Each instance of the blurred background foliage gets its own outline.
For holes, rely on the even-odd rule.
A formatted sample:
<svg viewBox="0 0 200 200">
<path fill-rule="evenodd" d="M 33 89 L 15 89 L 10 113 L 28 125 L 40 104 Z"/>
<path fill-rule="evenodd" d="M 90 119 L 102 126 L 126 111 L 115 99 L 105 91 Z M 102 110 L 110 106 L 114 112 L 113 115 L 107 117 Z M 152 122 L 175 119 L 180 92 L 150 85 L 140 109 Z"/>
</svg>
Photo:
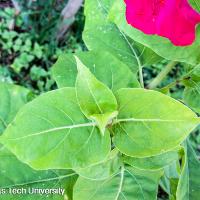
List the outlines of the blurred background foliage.
<svg viewBox="0 0 200 200">
<path fill-rule="evenodd" d="M 54 88 L 55 86 L 53 79 L 51 77 L 49 69 L 61 53 L 68 52 L 74 52 L 83 50 L 85 48 L 81 36 L 84 24 L 83 8 L 78 12 L 73 23 L 67 31 L 61 38 L 58 38 L 59 27 L 62 23 L 61 12 L 67 3 L 67 0 L 49 0 L 45 1 L 29 0 L 22 0 L 18 1 L 0 1 L 0 81 L 4 81 L 18 84 L 29 88 L 36 93 L 44 92 Z M 67 21 L 64 23 L 72 23 L 71 21 Z"/>
</svg>

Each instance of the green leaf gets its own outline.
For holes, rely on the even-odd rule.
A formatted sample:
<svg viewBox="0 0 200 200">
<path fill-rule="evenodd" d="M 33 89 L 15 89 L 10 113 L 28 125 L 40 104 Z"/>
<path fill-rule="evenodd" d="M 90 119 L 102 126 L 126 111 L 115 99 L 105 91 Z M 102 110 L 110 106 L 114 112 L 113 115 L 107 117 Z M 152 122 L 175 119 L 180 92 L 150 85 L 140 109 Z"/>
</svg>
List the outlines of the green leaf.
<svg viewBox="0 0 200 200">
<path fill-rule="evenodd" d="M 191 71 L 189 67 L 189 71 L 190 70 L 186 75 L 185 74 L 182 80 L 182 83 L 187 87 L 196 87 L 199 82 L 200 84 L 200 65 L 197 65 L 194 69 L 193 67 Z"/>
<path fill-rule="evenodd" d="M 196 83 L 196 86 L 192 87 L 187 87 L 185 88 L 183 96 L 184 102 L 196 112 L 200 113 L 200 83 Z"/>
<path fill-rule="evenodd" d="M 34 42 L 34 48 L 32 52 L 33 56 L 34 55 L 39 59 L 41 59 L 43 55 L 43 47 L 41 46 L 36 42 L 35 44 Z"/>
<path fill-rule="evenodd" d="M 128 164 L 136 168 L 147 170 L 156 170 L 161 169 L 168 165 L 169 165 L 176 160 L 178 160 L 178 155 L 177 150 L 173 150 L 175 151 L 170 151 L 159 155 L 145 158 L 137 158 L 133 157 L 123 156 L 123 161 Z"/>
<path fill-rule="evenodd" d="M 199 13 L 200 11 L 200 2 L 195 0 L 189 0 L 189 2 Z"/>
<path fill-rule="evenodd" d="M 158 181 L 162 175 L 162 171 L 151 172 L 142 170 L 135 169 L 130 167 L 125 167 L 127 168 L 122 167 L 120 171 L 106 180 L 98 181 L 94 181 L 86 179 L 79 177 L 77 182 L 74 188 L 74 200 L 112 200 L 120 200 L 124 199 L 128 200 L 141 199 L 155 200 L 157 195 Z"/>
<path fill-rule="evenodd" d="M 18 56 L 20 57 L 16 57 L 12 65 L 10 66 L 18 73 L 20 72 L 22 68 L 28 68 L 30 62 L 33 61 L 34 57 L 34 56 L 29 54 L 25 52 L 22 53 Z"/>
<path fill-rule="evenodd" d="M 137 43 L 129 38 L 113 23 L 108 20 L 108 15 L 110 8 L 115 0 L 86 0 L 84 10 L 86 18 L 85 26 L 83 34 L 83 39 L 85 43 L 89 50 L 101 50 L 107 51 L 111 53 L 128 66 L 133 72 L 137 72 L 139 68 L 145 65 L 151 64 L 156 62 L 160 60 L 161 58 L 148 48 L 141 45 Z"/>
<path fill-rule="evenodd" d="M 0 141 L 21 160 L 36 169 L 50 169 L 81 168 L 101 162 L 106 158 L 110 151 L 110 136 L 108 132 L 106 132 L 104 137 L 102 137 L 94 123 L 86 119 L 82 113 L 77 102 L 74 88 L 65 88 L 53 91 L 40 96 L 29 103 L 20 110 L 11 125 L 7 128 Z"/>
<path fill-rule="evenodd" d="M 120 151 L 126 155 L 134 157 L 149 157 L 167 152 L 179 146 L 193 129 L 200 123 L 200 119 L 190 109 L 174 99 L 156 91 L 147 90 L 143 89 L 120 89 L 117 93 L 116 97 L 118 101 L 119 107 L 119 114 L 112 131 L 114 135 L 113 141 L 116 146 Z"/>
<path fill-rule="evenodd" d="M 184 91 L 183 96 L 184 103 L 188 105 L 190 107 L 196 112 L 200 113 L 200 100 L 199 102 L 200 96 L 200 66 L 198 65 L 183 77 L 182 83 L 186 86 Z"/>
<path fill-rule="evenodd" d="M 85 65 L 76 57 L 78 73 L 76 83 L 76 89 L 77 97 L 80 107 L 82 111 L 88 119 L 95 120 L 97 123 L 101 131 L 102 135 L 104 135 L 106 125 L 115 117 L 116 117 L 118 113 L 117 110 L 117 102 L 114 95 L 110 89 L 105 85 L 101 82 L 96 79 L 95 77 Z"/>
<path fill-rule="evenodd" d="M 160 183 L 160 185 L 165 192 L 171 197 L 170 200 L 174 198 L 175 200 L 176 194 L 176 189 L 178 184 L 180 168 L 179 164 L 179 160 L 177 160 L 173 162 L 169 165 L 164 167 L 164 174 L 161 178 Z"/>
<path fill-rule="evenodd" d="M 177 200 L 194 200 L 199 199 L 200 193 L 200 183 L 199 185 L 200 175 L 199 171 L 200 167 L 200 163 L 198 159 L 196 157 L 195 153 L 192 148 L 188 140 L 187 143 L 185 146 L 185 154 L 183 162 L 183 167 L 180 179 L 177 190 Z"/>
<path fill-rule="evenodd" d="M 14 43 L 14 44 L 13 48 L 15 52 L 19 51 L 22 45 L 23 41 L 22 42 L 21 38 L 17 38 Z"/>
<path fill-rule="evenodd" d="M 46 195 L 34 194 L 22 194 L 16 195 L 8 194 L 9 188 L 13 189 L 17 189 L 24 188 L 28 193 L 30 189 L 36 189 L 38 188 L 43 189 L 57 189 L 59 188 L 65 190 L 65 195 L 68 194 L 69 199 L 72 200 L 72 195 L 70 190 L 72 190 L 72 186 L 75 182 L 77 178 L 76 174 L 70 170 L 55 170 L 41 171 L 37 171 L 31 168 L 27 165 L 19 161 L 13 154 L 3 147 L 0 150 L 0 177 L 1 175 L 0 184 L 1 190 L 7 190 L 5 195 L 1 194 L 1 200 L 19 200 L 36 199 L 41 200 L 45 198 L 55 200 L 63 200 L 64 195 L 60 194 L 61 195 L 55 194 Z M 14 166 L 14 171 L 13 169 Z"/>
<path fill-rule="evenodd" d="M 170 179 L 170 192 L 169 199 L 172 200 L 176 200 L 176 193 L 179 179 Z"/>
<path fill-rule="evenodd" d="M 140 87 L 139 83 L 138 83 L 136 75 L 133 74 L 128 67 L 128 66 L 123 63 L 118 59 L 108 52 L 102 51 L 91 51 L 87 52 L 82 52 L 74 54 L 77 57 L 82 61 L 84 65 L 88 67 L 95 77 L 106 85 L 113 91 L 115 91 L 121 88 L 136 87 Z M 54 65 L 52 70 L 53 76 L 56 81 L 59 88 L 64 87 L 74 87 L 77 75 L 77 67 L 75 57 L 71 54 L 62 54 Z M 126 79 L 123 78 L 126 77 Z"/>
<path fill-rule="evenodd" d="M 114 150 L 110 152 L 110 154 L 106 159 L 105 161 L 96 165 L 90 167 L 78 169 L 76 169 L 77 175 L 78 173 L 81 177 L 92 180 L 103 180 L 108 178 L 114 174 L 119 170 L 120 166 L 121 163 L 118 154 L 118 152 L 115 148 Z"/>
<path fill-rule="evenodd" d="M 40 80 L 40 79 L 48 76 L 49 74 L 46 70 L 40 67 L 38 67 L 35 65 L 34 65 L 31 67 L 30 74 L 31 79 L 36 81 Z"/>
<path fill-rule="evenodd" d="M 194 65 L 198 64 L 200 61 L 199 44 L 200 46 L 200 27 L 197 28 L 196 40 L 193 44 L 189 46 L 183 47 L 174 46 L 169 40 L 163 37 L 158 36 L 154 35 L 153 36 L 147 35 L 142 32 L 139 30 L 134 28 L 130 25 L 127 23 L 125 15 L 125 4 L 123 0 L 116 0 L 110 12 L 110 19 L 117 24 L 118 28 L 122 31 L 128 36 L 134 40 L 151 49 L 159 55 L 169 60 L 173 60 L 183 62 L 190 63 L 188 64 Z"/>
<path fill-rule="evenodd" d="M 6 83 L 0 83 L 0 134 L 2 134 L 4 130 L 13 119 L 18 111 L 27 101 L 27 97 L 30 91 L 22 87 Z"/>
</svg>

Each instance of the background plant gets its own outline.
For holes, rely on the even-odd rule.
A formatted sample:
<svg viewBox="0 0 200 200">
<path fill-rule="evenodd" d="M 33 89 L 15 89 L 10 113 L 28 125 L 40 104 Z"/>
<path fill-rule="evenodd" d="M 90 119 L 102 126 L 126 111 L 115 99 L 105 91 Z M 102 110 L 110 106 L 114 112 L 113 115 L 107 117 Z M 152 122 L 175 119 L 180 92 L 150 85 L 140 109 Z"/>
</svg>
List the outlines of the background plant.
<svg viewBox="0 0 200 200">
<path fill-rule="evenodd" d="M 8 81 L 18 83 L 27 87 L 31 88 L 37 92 L 48 91 L 54 87 L 54 82 L 50 75 L 49 68 L 54 63 L 58 56 L 64 52 L 72 52 L 81 50 L 83 46 L 80 33 L 82 28 L 81 24 L 83 23 L 83 15 L 80 13 L 77 17 L 74 23 L 73 28 L 80 30 L 80 32 L 69 31 L 65 37 L 58 41 L 53 33 L 56 33 L 56 29 L 59 23 L 59 17 L 62 7 L 67 2 L 63 1 L 61 5 L 50 0 L 45 4 L 36 1 L 36 2 L 29 1 L 29 5 L 27 2 L 20 2 L 21 10 L 16 16 L 16 10 L 13 8 L 7 7 L 1 10 L 0 15 L 1 20 L 0 27 L 1 38 L 0 39 L 1 58 L 0 65 L 1 65 L 0 72 L 2 75 L 2 79 L 6 78 Z M 56 6 L 56 10 L 51 8 Z M 29 6 L 25 8 L 23 5 Z"/>
</svg>

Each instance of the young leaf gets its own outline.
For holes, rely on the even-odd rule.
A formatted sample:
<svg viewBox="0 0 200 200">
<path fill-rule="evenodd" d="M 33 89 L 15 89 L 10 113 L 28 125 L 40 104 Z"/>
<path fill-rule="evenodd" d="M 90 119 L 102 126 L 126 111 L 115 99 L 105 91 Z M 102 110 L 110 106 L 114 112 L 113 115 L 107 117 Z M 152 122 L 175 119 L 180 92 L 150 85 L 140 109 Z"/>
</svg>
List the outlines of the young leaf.
<svg viewBox="0 0 200 200">
<path fill-rule="evenodd" d="M 177 150 L 173 150 L 175 151 L 170 151 L 159 155 L 145 158 L 137 158 L 125 156 L 123 156 L 123 162 L 124 162 L 136 168 L 147 170 L 156 170 L 161 169 L 169 165 L 176 160 L 178 160 L 178 155 Z"/>
<path fill-rule="evenodd" d="M 142 199 L 155 200 L 157 195 L 158 185 L 159 180 L 162 175 L 162 171 L 151 172 L 149 171 L 140 170 L 129 167 L 122 167 L 120 171 L 106 180 L 98 181 L 94 181 L 86 179 L 79 177 L 77 182 L 74 188 L 74 200 L 89 200 L 87 199 L 94 200 L 116 200 L 127 199 L 125 200 Z"/>
<path fill-rule="evenodd" d="M 114 56 L 108 52 L 104 51 L 90 51 L 88 52 L 82 52 L 74 54 L 64 54 L 60 56 L 58 60 L 54 65 L 52 71 L 53 76 L 59 88 L 64 87 L 74 87 L 77 75 L 77 64 L 74 55 L 82 61 L 84 65 L 88 67 L 90 71 L 94 74 L 97 79 L 102 82 L 106 85 L 113 91 L 115 91 L 121 88 L 127 88 L 132 87 L 130 88 L 141 87 L 137 79 L 136 74 L 132 73 L 128 66 L 123 63 L 118 59 Z"/>
<path fill-rule="evenodd" d="M 30 91 L 22 87 L 6 83 L 0 83 L 0 134 L 2 134 L 4 130 L 13 119 L 16 114 L 21 107 L 28 101 L 27 99 L 27 95 L 28 95 Z"/>
<path fill-rule="evenodd" d="M 177 200 L 194 200 L 199 198 L 200 194 L 200 188 L 199 184 L 200 176 L 199 170 L 200 166 L 200 162 L 199 161 L 196 157 L 195 153 L 192 148 L 188 140 L 187 143 L 185 146 L 185 157 L 183 163 L 183 167 L 177 190 Z"/>
<path fill-rule="evenodd" d="M 110 12 L 110 19 L 115 23 L 116 23 L 120 30 L 121 30 L 128 36 L 134 40 L 151 49 L 159 55 L 169 60 L 173 60 L 183 62 L 190 63 L 188 64 L 194 65 L 198 64 L 200 60 L 199 46 L 200 44 L 200 27 L 197 28 L 196 40 L 192 45 L 183 47 L 174 46 L 168 39 L 154 35 L 153 36 L 147 35 L 142 32 L 141 31 L 134 28 L 130 25 L 127 23 L 125 15 L 125 5 L 124 0 L 116 0 Z"/>
<path fill-rule="evenodd" d="M 117 102 L 111 90 L 105 85 L 96 79 L 95 77 L 83 63 L 76 57 L 78 72 L 76 83 L 76 89 L 77 97 L 80 107 L 82 111 L 88 119 L 91 119 L 96 121 L 102 134 L 103 136 L 104 134 L 106 125 L 115 117 L 116 117 L 118 113 L 117 110 Z"/>
<path fill-rule="evenodd" d="M 114 150 L 110 152 L 110 154 L 106 159 L 105 161 L 96 165 L 90 167 L 78 169 L 76 169 L 77 174 L 82 177 L 87 179 L 94 180 L 102 180 L 107 179 L 117 172 L 119 170 L 120 166 L 121 163 L 118 154 L 118 152 L 115 148 Z"/>
<path fill-rule="evenodd" d="M 195 113 L 190 110 L 190 109 L 174 99 L 156 91 L 147 90 L 143 89 L 120 89 L 117 93 L 116 97 L 118 101 L 119 107 L 119 114 L 112 131 L 114 135 L 113 141 L 116 146 L 120 151 L 126 155 L 134 157 L 149 157 L 167 152 L 177 147 L 200 122 Z"/>
<path fill-rule="evenodd" d="M 8 188 L 14 189 L 18 189 L 23 188 L 28 192 L 29 188 L 35 189 L 39 188 L 44 189 L 55 189 L 60 188 L 66 191 L 64 194 L 68 196 L 69 200 L 72 200 L 72 196 L 71 191 L 74 184 L 78 176 L 71 170 L 57 170 L 37 171 L 31 168 L 27 165 L 19 161 L 13 154 L 3 147 L 1 147 L 0 152 L 0 177 L 1 175 L 0 183 L 0 187 L 6 190 L 6 194 L 1 194 L 1 200 L 8 200 L 12 199 L 19 200 L 35 199 L 42 200 L 45 198 L 52 200 L 63 200 L 64 195 L 60 194 L 61 195 L 55 194 L 48 195 L 42 194 L 44 195 L 38 194 L 26 194 L 16 195 L 8 194 Z M 12 169 L 14 165 L 15 170 Z"/>
<path fill-rule="evenodd" d="M 112 4 L 116 1 L 112 0 L 86 0 L 84 9 L 86 20 L 83 35 L 83 39 L 85 43 L 89 50 L 98 50 L 96 51 L 103 50 L 109 52 L 115 56 L 124 63 L 135 73 L 137 72 L 140 67 L 160 61 L 161 58 L 150 49 L 139 44 L 132 40 L 128 37 L 113 23 L 108 20 L 108 14 Z"/>
<path fill-rule="evenodd" d="M 108 132 L 106 132 L 104 137 L 101 136 L 99 130 L 95 125 L 95 123 L 90 121 L 85 118 L 80 109 L 76 98 L 76 94 L 74 88 L 65 88 L 53 91 L 40 96 L 29 103 L 22 108 L 12 123 L 10 124 L 1 138 L 1 142 L 21 160 L 36 169 L 49 169 L 82 168 L 105 160 L 111 149 L 110 142 L 110 136 Z"/>
</svg>

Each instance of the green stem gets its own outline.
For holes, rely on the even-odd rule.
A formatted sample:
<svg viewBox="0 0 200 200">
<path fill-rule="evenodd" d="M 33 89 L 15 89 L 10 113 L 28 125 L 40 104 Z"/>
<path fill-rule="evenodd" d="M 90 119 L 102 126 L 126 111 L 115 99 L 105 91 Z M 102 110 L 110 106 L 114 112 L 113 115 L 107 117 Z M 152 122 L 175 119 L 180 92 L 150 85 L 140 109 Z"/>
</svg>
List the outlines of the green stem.
<svg viewBox="0 0 200 200">
<path fill-rule="evenodd" d="M 174 61 L 171 61 L 171 62 L 167 64 L 167 65 L 158 75 L 149 85 L 148 87 L 149 89 L 153 89 L 157 87 L 163 80 L 168 74 L 176 65 L 178 62 Z"/>
<path fill-rule="evenodd" d="M 141 65 L 139 68 L 139 77 L 140 83 L 142 88 L 144 88 L 144 84 L 143 75 L 143 69 Z"/>
<path fill-rule="evenodd" d="M 168 90 L 176 86 L 180 81 L 181 80 L 178 80 L 174 81 L 165 86 L 160 89 L 162 90 L 167 89 Z"/>
</svg>

